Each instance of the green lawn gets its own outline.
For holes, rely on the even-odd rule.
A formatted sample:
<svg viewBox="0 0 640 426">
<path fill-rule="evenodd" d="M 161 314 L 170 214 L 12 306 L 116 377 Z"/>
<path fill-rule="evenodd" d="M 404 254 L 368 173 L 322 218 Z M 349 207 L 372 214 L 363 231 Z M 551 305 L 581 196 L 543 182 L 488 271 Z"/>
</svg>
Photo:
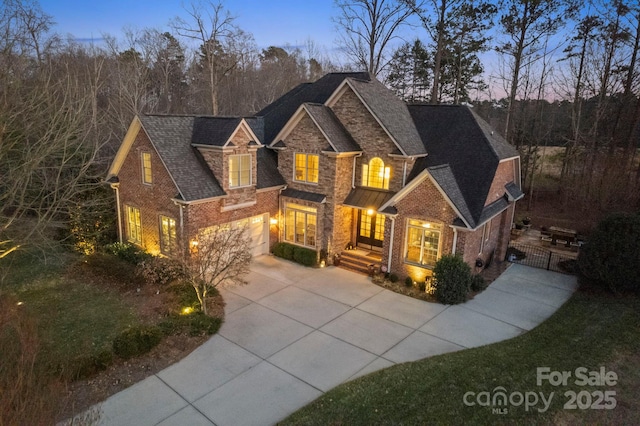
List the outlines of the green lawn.
<svg viewBox="0 0 640 426">
<path fill-rule="evenodd" d="M 555 315 L 535 329 L 512 340 L 396 366 L 386 369 L 337 387 L 286 419 L 282 424 L 336 424 L 353 425 L 392 424 L 573 424 L 595 423 L 636 424 L 640 423 L 640 405 L 637 396 L 640 391 L 640 301 L 637 297 L 626 298 L 578 291 Z M 492 397 L 496 388 L 502 386 L 507 394 L 535 392 L 547 399 L 553 394 L 548 411 L 540 412 L 542 401 L 525 411 L 524 404 L 517 406 L 519 396 L 514 396 L 515 404 L 507 405 L 507 414 L 495 414 L 491 410 L 502 406 L 467 406 L 462 400 L 469 391 L 468 401 L 473 402 L 480 392 L 488 392 Z M 569 401 L 566 391 L 582 392 L 580 403 L 596 402 L 598 391 L 614 391 L 617 407 L 612 410 L 580 409 L 566 410 L 562 407 Z M 619 376 L 616 386 L 577 386 L 575 370 L 585 366 L 589 372 L 599 370 L 601 366 Z M 568 371 L 572 373 L 566 385 L 552 386 L 546 381 L 539 387 L 536 382 L 537 367 L 548 367 L 553 371 Z"/>
<path fill-rule="evenodd" d="M 80 256 L 62 253 L 44 263 L 39 258 L 27 253 L 22 253 L 12 260 L 8 274 L 0 287 L 1 291 L 11 294 L 20 304 L 19 309 L 24 310 L 29 318 L 35 321 L 38 332 L 40 366 L 55 374 L 70 373 L 80 357 L 88 357 L 106 349 L 110 349 L 111 343 L 116 334 L 128 326 L 140 323 L 134 311 L 122 301 L 116 291 L 83 282 L 83 278 L 66 272 L 69 265 L 80 260 Z"/>
</svg>

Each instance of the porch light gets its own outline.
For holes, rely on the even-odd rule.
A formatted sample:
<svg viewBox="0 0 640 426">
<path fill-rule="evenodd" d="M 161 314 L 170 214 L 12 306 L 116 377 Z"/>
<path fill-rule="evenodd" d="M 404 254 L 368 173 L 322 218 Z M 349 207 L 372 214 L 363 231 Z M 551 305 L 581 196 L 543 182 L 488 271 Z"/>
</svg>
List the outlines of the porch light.
<svg viewBox="0 0 640 426">
<path fill-rule="evenodd" d="M 374 210 L 372 209 L 368 209 L 367 211 L 367 215 L 371 216 L 372 215 L 374 214 Z"/>
<path fill-rule="evenodd" d="M 270 219 L 270 224 L 273 225 L 277 225 L 278 223 L 278 219 L 273 217 L 271 218 Z"/>
<path fill-rule="evenodd" d="M 190 245 L 193 247 L 197 247 L 198 245 L 198 241 L 196 240 L 191 240 Z"/>
</svg>

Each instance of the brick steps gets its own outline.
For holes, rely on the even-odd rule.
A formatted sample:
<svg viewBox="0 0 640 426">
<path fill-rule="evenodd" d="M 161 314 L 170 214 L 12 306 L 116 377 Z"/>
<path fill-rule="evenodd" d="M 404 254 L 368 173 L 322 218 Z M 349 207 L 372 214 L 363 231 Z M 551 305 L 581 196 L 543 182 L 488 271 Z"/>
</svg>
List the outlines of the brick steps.
<svg viewBox="0 0 640 426">
<path fill-rule="evenodd" d="M 341 255 L 339 267 L 352 271 L 361 273 L 367 275 L 371 275 L 371 267 L 376 268 L 380 268 L 380 260 L 375 258 L 349 251 L 343 251 Z"/>
</svg>

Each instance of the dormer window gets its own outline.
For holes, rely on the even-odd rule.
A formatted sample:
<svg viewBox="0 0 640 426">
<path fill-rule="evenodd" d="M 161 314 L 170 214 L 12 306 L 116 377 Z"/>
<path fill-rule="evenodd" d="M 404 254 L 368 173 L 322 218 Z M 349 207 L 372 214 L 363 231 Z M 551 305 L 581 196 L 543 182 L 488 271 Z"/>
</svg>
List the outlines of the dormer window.
<svg viewBox="0 0 640 426">
<path fill-rule="evenodd" d="M 243 154 L 239 155 L 231 155 L 229 158 L 229 187 L 232 188 L 252 185 L 251 184 L 251 154 Z"/>
<path fill-rule="evenodd" d="M 389 189 L 390 167 L 385 167 L 383 160 L 380 158 L 376 157 L 371 159 L 369 163 L 363 165 L 362 180 L 362 186 L 373 187 L 371 188 Z"/>
<path fill-rule="evenodd" d="M 319 157 L 318 155 L 311 154 L 295 153 L 295 170 L 294 179 L 299 182 L 318 183 Z"/>
<path fill-rule="evenodd" d="M 141 155 L 142 175 L 142 179 L 144 184 L 152 184 L 153 180 L 152 177 L 151 158 L 151 154 L 148 152 L 142 152 Z"/>
</svg>

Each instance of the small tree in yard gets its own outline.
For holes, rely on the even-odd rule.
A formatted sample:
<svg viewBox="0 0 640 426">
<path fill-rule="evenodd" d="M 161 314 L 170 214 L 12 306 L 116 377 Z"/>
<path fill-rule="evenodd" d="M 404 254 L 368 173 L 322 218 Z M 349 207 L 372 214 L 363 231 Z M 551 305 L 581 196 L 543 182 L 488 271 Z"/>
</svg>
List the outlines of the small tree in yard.
<svg viewBox="0 0 640 426">
<path fill-rule="evenodd" d="M 587 242 L 581 250 L 577 260 L 579 277 L 582 283 L 599 286 L 614 292 L 630 290 L 640 294 L 640 214 L 631 215 L 617 214 L 608 217 L 599 223 Z"/>
<path fill-rule="evenodd" d="M 471 269 L 463 260 L 460 256 L 449 255 L 445 255 L 436 262 L 433 270 L 435 293 L 435 297 L 440 303 L 447 304 L 456 304 L 465 302 L 470 288 L 471 280 Z"/>
<path fill-rule="evenodd" d="M 194 287 L 203 313 L 207 315 L 207 308 L 206 299 L 209 291 L 223 283 L 246 284 L 243 278 L 246 274 L 251 260 L 251 252 L 250 239 L 246 226 L 241 227 L 215 226 L 204 230 L 199 233 L 197 241 L 192 242 L 189 252 L 185 255 L 184 270 L 188 280 Z"/>
</svg>

